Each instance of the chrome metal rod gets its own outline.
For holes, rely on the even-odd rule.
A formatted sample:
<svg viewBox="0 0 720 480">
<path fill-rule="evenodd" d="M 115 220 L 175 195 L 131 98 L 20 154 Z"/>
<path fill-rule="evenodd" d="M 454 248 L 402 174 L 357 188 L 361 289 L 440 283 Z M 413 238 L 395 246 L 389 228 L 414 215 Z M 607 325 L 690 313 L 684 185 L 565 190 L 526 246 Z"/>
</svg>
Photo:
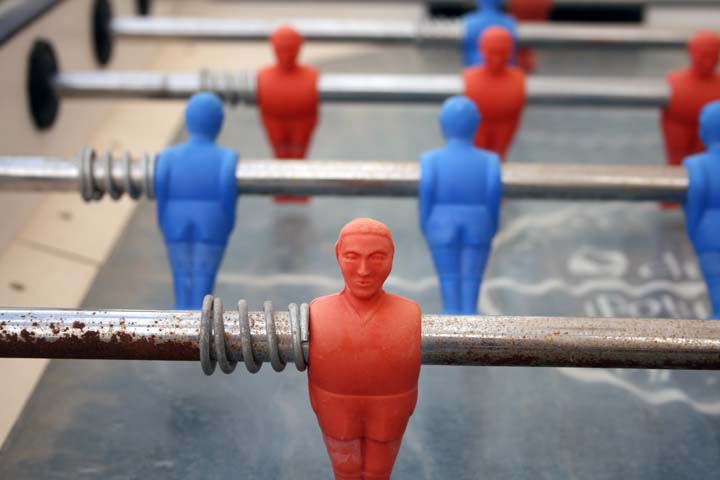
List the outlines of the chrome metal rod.
<svg viewBox="0 0 720 480">
<path fill-rule="evenodd" d="M 429 365 L 466 365 L 702 369 L 720 369 L 720 321 L 637 319 L 424 315 L 422 322 L 422 363 Z M 219 353 L 214 335 L 218 330 L 210 325 L 199 311 L 110 310 L 106 311 L 0 309 L 0 357 L 160 360 L 198 360 L 205 341 L 210 361 L 222 354 L 231 362 L 242 361 L 247 353 L 258 363 L 271 361 L 271 337 L 276 339 L 279 356 L 282 362 L 294 362 L 296 354 L 307 356 L 307 324 L 301 327 L 303 350 L 295 349 L 291 313 L 287 311 L 271 312 L 275 327 L 267 328 L 265 311 L 248 312 L 247 319 L 238 311 L 220 311 L 218 317 L 224 329 Z M 243 335 L 249 341 L 243 354 Z M 248 333 L 243 333 L 243 324 L 247 321 Z"/>
<path fill-rule="evenodd" d="M 464 24 L 460 21 L 432 21 L 427 19 L 402 21 L 325 19 L 280 19 L 276 20 L 169 17 L 120 17 L 112 20 L 111 31 L 116 36 L 130 38 L 155 38 L 209 40 L 265 40 L 281 24 L 293 25 L 307 40 L 363 42 L 394 42 L 428 44 L 458 44 L 464 36 Z M 518 24 L 518 40 L 521 45 L 558 48 L 592 46 L 627 48 L 684 48 L 692 33 L 686 30 L 623 26 L 596 26 L 584 24 L 532 23 Z"/>
<path fill-rule="evenodd" d="M 518 43 L 525 46 L 561 48 L 574 47 L 607 47 L 628 49 L 635 48 L 684 48 L 693 33 L 689 31 L 669 28 L 659 28 L 624 26 L 602 26 L 582 24 L 557 24 L 533 22 L 518 24 Z"/>
<path fill-rule="evenodd" d="M 463 35 L 463 27 L 460 22 L 390 21 L 329 19 L 279 19 L 273 20 L 176 17 L 115 17 L 110 26 L 114 36 L 129 38 L 154 38 L 208 40 L 266 40 L 279 25 L 290 24 L 303 35 L 306 40 L 321 41 L 376 42 L 410 42 L 458 43 Z"/>
<path fill-rule="evenodd" d="M 626 6 L 659 7 L 677 6 L 684 7 L 720 7 L 718 0 L 553 0 L 553 6 L 579 5 L 584 6 Z M 432 3 L 443 4 L 441 3 L 460 4 L 465 4 L 469 7 L 475 7 L 477 0 L 432 0 Z M 426 3 L 428 0 L 394 0 L 404 3 Z M 380 3 L 388 0 L 357 0 L 363 3 L 373 2 Z M 323 3 L 333 3 L 338 0 L 318 0 Z M 506 0 L 502 2 L 507 4 Z M 266 2 L 272 0 L 265 0 Z"/>
<path fill-rule="evenodd" d="M 650 166 L 507 163 L 502 166 L 503 194 L 505 198 L 525 198 L 595 200 L 683 201 L 688 185 L 687 173 L 683 168 Z M 418 162 L 288 161 L 242 159 L 238 164 L 236 175 L 238 188 L 242 195 L 302 195 L 412 197 L 417 195 L 420 170 Z M 153 199 L 152 189 L 154 166 L 154 159 L 146 154 L 140 157 L 99 155 L 86 148 L 77 160 L 65 160 L 28 157 L 0 157 L 0 188 L 15 191 L 32 191 L 49 190 L 66 191 L 79 190 L 87 200 L 100 199 L 106 193 L 117 199 L 124 193 L 130 193 L 134 199 L 143 194 Z"/>
<path fill-rule="evenodd" d="M 222 73 L 200 72 L 194 73 L 115 72 L 71 72 L 58 74 L 54 79 L 53 85 L 58 95 L 72 97 L 108 97 L 180 99 L 188 97 L 199 90 L 212 91 L 232 103 L 241 102 L 252 104 L 256 100 L 255 77 L 254 72 Z M 662 80 L 638 80 L 618 78 L 529 77 L 527 83 L 527 103 L 549 105 L 577 105 L 643 107 L 661 107 L 667 104 L 670 94 L 668 85 Z M 322 74 L 318 86 L 321 102 L 375 102 L 440 103 L 449 96 L 463 94 L 462 79 L 457 75 L 384 75 Z"/>
<path fill-rule="evenodd" d="M 503 197 L 508 198 L 533 198 L 589 200 L 635 200 L 639 201 L 682 200 L 687 189 L 688 182 L 685 170 L 681 168 L 644 166 L 576 165 L 507 163 L 502 166 Z M 357 196 L 416 196 L 420 174 L 419 163 L 380 162 L 294 161 L 257 161 L 247 160 L 239 163 L 237 173 L 238 189 L 247 194 L 287 194 Z"/>
<path fill-rule="evenodd" d="M 78 161 L 58 158 L 43 157 L 5 156 L 0 158 L 0 189 L 4 191 L 78 191 L 80 170 Z"/>
</svg>

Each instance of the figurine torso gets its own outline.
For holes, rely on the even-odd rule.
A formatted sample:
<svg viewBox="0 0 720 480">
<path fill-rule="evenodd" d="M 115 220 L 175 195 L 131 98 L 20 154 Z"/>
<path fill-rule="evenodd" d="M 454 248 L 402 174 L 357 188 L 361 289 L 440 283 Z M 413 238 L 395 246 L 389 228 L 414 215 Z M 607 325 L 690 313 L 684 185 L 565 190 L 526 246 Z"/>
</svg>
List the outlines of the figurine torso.
<svg viewBox="0 0 720 480">
<path fill-rule="evenodd" d="M 418 305 L 409 299 L 385 293 L 371 310 L 360 315 L 341 293 L 315 299 L 310 306 L 309 384 L 330 392 L 346 395 L 369 396 L 393 395 L 416 390 L 421 362 L 421 313 Z"/>
<path fill-rule="evenodd" d="M 276 66 L 262 68 L 257 77 L 257 102 L 261 110 L 261 114 L 285 119 L 304 118 L 317 116 L 318 94 L 317 88 L 318 74 L 316 69 L 304 66 L 298 66 L 291 71 L 286 71 Z"/>
<path fill-rule="evenodd" d="M 508 66 L 502 75 L 493 75 L 482 66 L 467 68 L 463 71 L 464 95 L 473 100 L 481 114 L 482 120 L 481 126 L 493 122 L 516 121 L 522 113 L 526 101 L 525 82 L 525 74 L 517 67 Z"/>
<path fill-rule="evenodd" d="M 671 89 L 671 99 L 665 111 L 665 115 L 669 120 L 684 123 L 696 129 L 698 122 L 698 115 L 703 106 L 712 101 L 720 99 L 720 75 L 715 75 L 709 78 L 702 78 L 687 70 L 680 70 L 669 73 L 667 79 Z"/>
<path fill-rule="evenodd" d="M 496 231 L 498 223 L 500 194 L 502 190 L 499 158 L 496 154 L 466 145 L 450 145 L 428 153 L 422 160 L 423 169 L 431 167 L 434 177 L 434 182 L 432 194 L 432 206 L 425 231 L 425 235 L 430 243 L 436 245 L 445 245 L 456 241 L 460 234 L 465 244 L 487 244 Z M 428 194 L 421 189 L 419 195 L 423 196 Z"/>
<path fill-rule="evenodd" d="M 237 160 L 237 154 L 232 150 L 218 146 L 210 142 L 205 143 L 190 141 L 167 149 L 158 157 L 156 171 L 165 173 L 163 178 L 156 178 L 156 190 L 164 193 L 157 198 L 159 215 L 158 221 L 167 241 L 195 241 L 215 243 L 224 243 L 234 226 L 236 190 L 224 188 L 222 178 L 229 176 L 234 179 Z M 165 182 L 161 187 L 157 182 Z"/>
</svg>

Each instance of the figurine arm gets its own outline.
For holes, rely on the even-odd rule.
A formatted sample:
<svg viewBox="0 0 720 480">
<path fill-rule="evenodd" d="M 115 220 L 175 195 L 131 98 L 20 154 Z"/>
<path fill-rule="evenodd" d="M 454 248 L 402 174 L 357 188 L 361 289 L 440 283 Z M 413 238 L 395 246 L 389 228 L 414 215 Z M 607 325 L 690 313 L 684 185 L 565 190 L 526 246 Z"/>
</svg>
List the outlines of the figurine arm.
<svg viewBox="0 0 720 480">
<path fill-rule="evenodd" d="M 226 149 L 223 159 L 222 169 L 220 181 L 220 187 L 222 207 L 226 217 L 230 230 L 234 229 L 236 206 L 238 194 L 236 175 L 237 164 L 239 156 L 237 152 L 230 149 Z"/>
<path fill-rule="evenodd" d="M 155 165 L 155 169 L 153 173 L 153 187 L 157 205 L 158 219 L 159 223 L 164 216 L 164 212 L 168 198 L 168 185 L 170 174 L 170 161 L 168 152 L 165 150 L 158 155 Z"/>
<path fill-rule="evenodd" d="M 702 166 L 698 158 L 691 157 L 684 159 L 683 164 L 688 176 L 688 187 L 683 205 L 686 217 L 686 227 L 690 236 L 692 228 L 697 225 L 705 209 L 706 183 L 702 170 Z"/>
<path fill-rule="evenodd" d="M 426 151 L 421 157 L 420 161 L 421 165 L 420 178 L 418 192 L 418 201 L 420 228 L 424 234 L 426 231 L 426 226 L 434 203 L 435 175 L 431 153 Z"/>
<path fill-rule="evenodd" d="M 497 154 L 492 153 L 488 159 L 487 191 L 487 195 L 486 199 L 489 212 L 492 220 L 493 234 L 497 231 L 499 222 L 500 204 L 502 197 L 502 176 L 500 160 Z"/>
</svg>

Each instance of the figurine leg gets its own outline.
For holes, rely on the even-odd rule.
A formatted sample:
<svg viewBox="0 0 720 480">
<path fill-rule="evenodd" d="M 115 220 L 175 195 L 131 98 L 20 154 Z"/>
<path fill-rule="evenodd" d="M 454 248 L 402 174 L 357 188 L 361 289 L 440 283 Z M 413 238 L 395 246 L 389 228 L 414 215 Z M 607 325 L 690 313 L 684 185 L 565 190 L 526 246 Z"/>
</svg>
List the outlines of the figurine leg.
<svg viewBox="0 0 720 480">
<path fill-rule="evenodd" d="M 492 136 L 493 142 L 493 146 L 492 150 L 498 154 L 503 162 L 506 160 L 507 153 L 510 148 L 516 132 L 519 121 L 519 117 L 516 121 L 499 122 L 493 126 L 493 132 Z"/>
<path fill-rule="evenodd" d="M 462 283 L 461 292 L 462 297 L 461 302 L 462 306 L 461 311 L 462 314 L 470 315 L 477 314 L 478 297 L 482 279 L 486 266 L 489 251 L 489 247 L 483 246 L 467 246 L 462 249 L 461 268 L 461 279 Z"/>
<path fill-rule="evenodd" d="M 358 480 L 362 479 L 362 466 L 363 460 L 362 443 L 362 439 L 344 440 L 339 440 L 324 434 L 322 435 L 332 464 L 335 480 Z"/>
<path fill-rule="evenodd" d="M 363 478 L 366 480 L 389 480 L 397 456 L 401 445 L 401 440 L 395 440 L 387 442 L 381 442 L 365 438 L 363 443 L 364 449 Z"/>
<path fill-rule="evenodd" d="M 305 158 L 314 132 L 316 121 L 311 119 L 312 120 L 302 120 L 295 123 L 290 133 L 290 141 L 293 158 L 301 159 Z"/>
<path fill-rule="evenodd" d="M 454 245 L 447 246 L 431 246 L 432 255 L 440 283 L 441 293 L 443 304 L 443 313 L 450 314 L 456 314 L 461 313 L 461 295 L 460 264 L 461 260 L 460 249 Z"/>
<path fill-rule="evenodd" d="M 166 247 L 173 277 L 174 299 L 175 297 L 174 309 L 192 309 L 192 246 L 189 242 L 167 243 Z"/>
<path fill-rule="evenodd" d="M 173 275 L 175 301 L 174 308 L 179 309 L 201 309 L 203 296 L 212 292 L 216 274 L 224 254 L 225 246 L 216 244 L 184 242 L 166 244 Z"/>
<path fill-rule="evenodd" d="M 274 154 L 274 157 L 278 159 L 283 158 L 290 158 L 291 152 L 289 145 L 291 140 L 290 136 L 291 134 L 289 129 L 288 129 L 285 121 L 269 117 L 265 117 L 261 120 L 263 124 Z"/>
<path fill-rule="evenodd" d="M 697 130 L 691 127 L 689 129 L 685 124 L 668 119 L 667 115 L 663 115 L 662 127 L 666 150 L 668 165 L 675 166 L 681 165 L 685 157 L 693 153 L 693 147 L 698 140 L 698 135 Z"/>
<path fill-rule="evenodd" d="M 311 138 L 313 133 L 314 123 L 308 125 L 308 121 L 298 121 L 291 123 L 288 120 L 287 125 L 286 137 L 283 147 L 282 156 L 277 155 L 278 151 L 276 151 L 277 158 L 288 159 L 304 159 Z M 278 203 L 308 203 L 311 197 L 298 195 L 278 195 L 273 198 Z"/>
<path fill-rule="evenodd" d="M 193 244 L 192 297 L 192 303 L 196 309 L 201 308 L 204 296 L 213 292 L 215 280 L 224 255 L 225 245 L 221 245 L 204 243 Z"/>
<path fill-rule="evenodd" d="M 720 250 L 698 253 L 698 261 L 705 280 L 708 296 L 712 310 L 711 319 L 718 319 L 720 316 Z"/>
</svg>

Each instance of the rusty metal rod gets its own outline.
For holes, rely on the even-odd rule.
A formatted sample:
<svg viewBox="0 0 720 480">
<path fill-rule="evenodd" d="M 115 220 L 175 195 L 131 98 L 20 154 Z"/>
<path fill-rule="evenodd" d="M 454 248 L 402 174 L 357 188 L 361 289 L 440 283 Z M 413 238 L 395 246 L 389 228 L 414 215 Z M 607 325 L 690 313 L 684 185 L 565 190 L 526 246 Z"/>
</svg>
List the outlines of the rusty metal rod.
<svg viewBox="0 0 720 480">
<path fill-rule="evenodd" d="M 684 168 L 651 166 L 507 163 L 502 166 L 503 194 L 505 198 L 528 198 L 594 200 L 682 201 L 688 188 L 688 178 Z M 239 191 L 244 195 L 310 195 L 410 197 L 417 196 L 420 168 L 417 162 L 288 161 L 258 160 L 243 160 L 238 163 L 236 174 Z M 15 191 L 80 191 L 84 199 L 95 200 L 108 193 L 113 199 L 129 193 L 133 199 L 143 195 L 152 198 L 154 161 L 151 155 L 131 156 L 98 155 L 90 149 L 84 149 L 77 159 L 66 159 L 42 157 L 0 157 L 0 190 Z"/>
<path fill-rule="evenodd" d="M 720 369 L 720 321 L 685 320 L 537 317 L 424 315 L 422 321 L 422 363 L 428 365 L 456 365 L 692 369 Z M 106 310 L 46 310 L 0 309 L 0 357 L 10 357 L 147 360 L 198 360 L 201 352 L 202 311 Z M 246 321 L 239 311 L 220 311 L 218 317 L 224 326 L 224 354 L 230 362 L 243 361 L 243 322 L 247 322 L 250 353 L 255 363 L 270 362 L 272 348 L 266 326 L 266 312 L 248 312 Z M 307 357 L 307 322 L 300 328 L 298 339 L 302 339 L 302 350 L 295 349 L 291 314 L 288 310 L 271 313 L 274 323 L 274 331 L 280 358 L 287 363 L 297 360 L 297 352 Z M 210 355 L 217 360 L 214 333 L 212 327 L 204 341 L 210 342 Z"/>
</svg>

